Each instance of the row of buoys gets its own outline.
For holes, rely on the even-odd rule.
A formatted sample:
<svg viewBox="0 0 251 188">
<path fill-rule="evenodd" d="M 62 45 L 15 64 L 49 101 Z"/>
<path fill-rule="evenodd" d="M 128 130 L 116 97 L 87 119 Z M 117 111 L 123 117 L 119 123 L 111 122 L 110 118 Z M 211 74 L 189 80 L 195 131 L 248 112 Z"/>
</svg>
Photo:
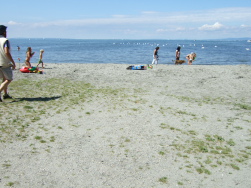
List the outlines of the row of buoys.
<svg viewBox="0 0 251 188">
<path fill-rule="evenodd" d="M 22 67 L 20 70 L 20 72 L 25 73 L 36 73 L 43 74 L 43 72 L 41 69 L 40 71 L 38 67 Z"/>
</svg>

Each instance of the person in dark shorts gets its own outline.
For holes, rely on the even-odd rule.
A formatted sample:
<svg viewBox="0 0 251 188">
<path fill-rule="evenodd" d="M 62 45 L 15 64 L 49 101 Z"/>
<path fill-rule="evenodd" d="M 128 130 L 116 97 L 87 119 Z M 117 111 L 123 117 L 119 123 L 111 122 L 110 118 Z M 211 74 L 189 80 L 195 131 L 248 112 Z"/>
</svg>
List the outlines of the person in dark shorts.
<svg viewBox="0 0 251 188">
<path fill-rule="evenodd" d="M 176 60 L 179 60 L 180 58 L 180 51 L 181 47 L 179 45 L 176 50 Z"/>
<path fill-rule="evenodd" d="M 157 66 L 158 62 L 158 51 L 160 47 L 156 47 L 154 50 L 153 55 L 153 59 L 152 64 L 156 64 Z"/>
</svg>

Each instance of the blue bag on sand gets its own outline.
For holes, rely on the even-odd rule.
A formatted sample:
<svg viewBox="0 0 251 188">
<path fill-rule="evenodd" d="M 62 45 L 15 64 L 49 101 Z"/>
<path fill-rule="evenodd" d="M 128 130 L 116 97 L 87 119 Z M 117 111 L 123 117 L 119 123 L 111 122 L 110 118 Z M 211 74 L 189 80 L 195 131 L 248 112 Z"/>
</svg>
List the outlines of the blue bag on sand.
<svg viewBox="0 0 251 188">
<path fill-rule="evenodd" d="M 126 69 L 131 70 L 146 70 L 146 66 L 142 65 L 133 65 L 135 66 L 130 66 Z"/>
</svg>

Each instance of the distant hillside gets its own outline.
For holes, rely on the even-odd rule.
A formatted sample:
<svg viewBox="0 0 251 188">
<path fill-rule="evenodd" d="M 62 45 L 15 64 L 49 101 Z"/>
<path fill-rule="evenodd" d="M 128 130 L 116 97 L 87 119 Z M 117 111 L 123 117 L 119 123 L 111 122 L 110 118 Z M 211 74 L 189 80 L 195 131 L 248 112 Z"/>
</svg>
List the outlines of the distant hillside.
<svg viewBox="0 0 251 188">
<path fill-rule="evenodd" d="M 246 37 L 242 38 L 227 38 L 221 40 L 251 40 L 251 37 Z"/>
</svg>

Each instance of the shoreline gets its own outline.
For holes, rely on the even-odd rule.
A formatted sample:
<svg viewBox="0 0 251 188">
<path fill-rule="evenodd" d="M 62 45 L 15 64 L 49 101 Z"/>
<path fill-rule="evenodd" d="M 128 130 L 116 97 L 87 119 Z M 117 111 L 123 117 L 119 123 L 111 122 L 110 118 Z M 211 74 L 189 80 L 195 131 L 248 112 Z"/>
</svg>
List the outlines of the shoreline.
<svg viewBox="0 0 251 188">
<path fill-rule="evenodd" d="M 141 65 L 152 65 L 150 60 L 149 63 L 137 63 L 133 64 L 125 63 L 60 63 L 62 62 L 54 63 L 47 63 L 46 61 L 45 65 L 64 65 L 64 64 L 69 65 L 103 65 L 119 65 L 124 66 Z M 240 64 L 242 63 L 238 64 L 196 64 L 196 62 L 193 62 L 193 64 L 191 66 L 251 66 L 251 64 L 244 64 L 246 63 Z M 186 62 L 180 65 L 175 65 L 175 63 L 174 62 L 160 63 L 157 66 L 190 66 L 190 65 L 187 64 L 187 60 L 185 60 Z M 24 63 L 20 63 L 20 68 L 21 68 L 26 65 Z M 34 66 L 31 67 L 36 67 L 37 63 L 30 63 Z M 17 67 L 19 68 L 19 62 L 16 62 Z M 38 67 L 41 69 L 42 69 L 42 67 Z M 46 70 L 46 67 L 45 68 Z"/>
<path fill-rule="evenodd" d="M 242 188 L 251 186 L 250 172 L 251 168 L 251 100 L 250 95 L 251 65 L 215 65 L 167 66 L 161 63 L 152 69 L 144 70 L 125 70 L 131 64 L 85 64 L 45 63 L 44 74 L 14 72 L 14 80 L 10 87 L 10 94 L 15 97 L 15 101 L 5 101 L 1 106 L 1 134 L 0 183 L 1 187 L 7 187 L 13 183 L 14 187 L 141 187 L 203 187 Z"/>
</svg>

